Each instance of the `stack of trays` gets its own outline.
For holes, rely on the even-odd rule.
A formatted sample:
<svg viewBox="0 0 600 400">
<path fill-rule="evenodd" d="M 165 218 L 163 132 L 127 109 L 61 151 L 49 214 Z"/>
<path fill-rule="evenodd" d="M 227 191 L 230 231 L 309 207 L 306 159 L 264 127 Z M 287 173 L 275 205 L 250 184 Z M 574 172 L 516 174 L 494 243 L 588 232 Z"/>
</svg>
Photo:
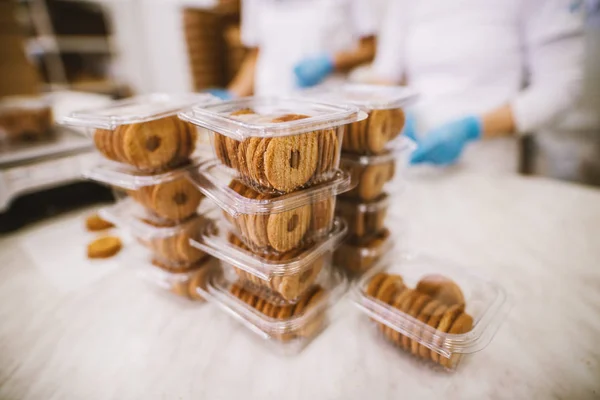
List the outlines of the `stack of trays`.
<svg viewBox="0 0 600 400">
<path fill-rule="evenodd" d="M 211 139 L 216 159 L 200 164 L 191 177 L 203 194 L 211 199 L 222 209 L 224 218 L 211 228 L 207 228 L 198 240 L 191 241 L 197 248 L 218 258 L 222 262 L 208 277 L 206 289 L 198 288 L 199 292 L 241 320 L 253 331 L 287 349 L 300 350 L 324 328 L 331 317 L 330 307 L 346 289 L 346 280 L 331 268 L 332 255 L 346 233 L 345 222 L 334 218 L 336 196 L 352 188 L 351 175 L 338 169 L 345 125 L 365 117 L 364 113 L 354 106 L 337 106 L 304 100 L 247 98 L 193 109 L 180 113 L 180 117 L 206 130 Z"/>
<path fill-rule="evenodd" d="M 156 282 L 175 293 L 191 298 L 197 298 L 197 292 L 188 290 L 186 286 L 202 268 L 210 264 L 211 257 L 189 245 L 189 239 L 206 224 L 206 218 L 198 212 L 204 196 L 187 177 L 199 163 L 197 156 L 197 130 L 195 126 L 179 119 L 177 113 L 192 106 L 217 102 L 211 95 L 176 95 L 155 94 L 115 102 L 108 106 L 73 113 L 62 121 L 66 125 L 85 127 L 104 159 L 95 166 L 83 173 L 87 178 L 112 186 L 120 200 L 117 205 L 103 212 L 103 216 L 118 226 L 126 229 L 150 251 L 150 261 L 143 267 L 144 275 L 156 277 Z"/>
<path fill-rule="evenodd" d="M 377 260 L 387 253 L 392 246 L 393 237 L 386 226 L 387 209 L 392 200 L 391 194 L 386 192 L 386 184 L 392 180 L 397 172 L 397 167 L 413 149 L 413 144 L 410 140 L 400 136 L 405 122 L 404 108 L 416 99 L 416 95 L 409 89 L 401 87 L 347 84 L 342 86 L 309 92 L 309 96 L 331 102 L 355 105 L 367 113 L 368 117 L 364 120 L 351 124 L 345 135 L 342 147 L 341 168 L 351 174 L 357 186 L 351 191 L 341 194 L 337 202 L 336 214 L 347 221 L 349 234 L 346 240 L 338 249 L 334 257 L 335 264 L 354 274 L 360 274 L 372 267 Z"/>
</svg>

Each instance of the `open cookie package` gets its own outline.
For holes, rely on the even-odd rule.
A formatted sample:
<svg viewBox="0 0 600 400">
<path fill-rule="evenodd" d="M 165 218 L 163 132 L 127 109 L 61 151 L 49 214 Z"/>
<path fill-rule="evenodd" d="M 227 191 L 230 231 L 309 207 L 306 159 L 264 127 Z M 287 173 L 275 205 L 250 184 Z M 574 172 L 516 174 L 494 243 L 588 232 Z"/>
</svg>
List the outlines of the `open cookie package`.
<svg viewBox="0 0 600 400">
<path fill-rule="evenodd" d="M 373 323 L 373 327 L 385 340 L 407 355 L 432 367 L 451 371 L 456 370 L 465 357 L 484 349 L 492 340 L 510 308 L 506 293 L 503 288 L 492 280 L 452 263 L 424 255 L 405 255 L 384 257 L 369 271 L 362 276 L 352 288 L 351 299 Z"/>
</svg>

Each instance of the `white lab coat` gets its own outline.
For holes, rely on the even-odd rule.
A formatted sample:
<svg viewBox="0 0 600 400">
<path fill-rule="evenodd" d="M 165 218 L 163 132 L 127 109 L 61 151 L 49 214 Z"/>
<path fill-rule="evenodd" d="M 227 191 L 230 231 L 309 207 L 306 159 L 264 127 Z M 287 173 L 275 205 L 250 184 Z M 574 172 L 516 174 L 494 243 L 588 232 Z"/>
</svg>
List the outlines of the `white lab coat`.
<svg viewBox="0 0 600 400">
<path fill-rule="evenodd" d="M 473 114 L 479 115 L 505 104 L 511 104 L 518 133 L 538 132 L 553 124 L 579 97 L 581 86 L 583 50 L 582 36 L 583 12 L 578 0 L 420 0 L 392 0 L 380 38 L 377 56 L 373 65 L 373 72 L 380 78 L 391 81 L 399 81 L 403 78 L 421 94 L 420 102 L 414 109 L 419 133 L 463 116 Z M 461 160 L 462 163 L 489 170 L 516 171 L 517 159 L 517 140 L 506 138 L 470 144 Z"/>
<path fill-rule="evenodd" d="M 375 16 L 368 0 L 242 0 L 242 24 L 241 28 L 242 40 L 245 46 L 259 48 L 259 57 L 257 61 L 255 80 L 255 95 L 276 95 L 287 94 L 298 89 L 293 71 L 295 65 L 307 57 L 329 54 L 351 49 L 357 45 L 360 38 L 374 35 L 376 28 Z"/>
</svg>

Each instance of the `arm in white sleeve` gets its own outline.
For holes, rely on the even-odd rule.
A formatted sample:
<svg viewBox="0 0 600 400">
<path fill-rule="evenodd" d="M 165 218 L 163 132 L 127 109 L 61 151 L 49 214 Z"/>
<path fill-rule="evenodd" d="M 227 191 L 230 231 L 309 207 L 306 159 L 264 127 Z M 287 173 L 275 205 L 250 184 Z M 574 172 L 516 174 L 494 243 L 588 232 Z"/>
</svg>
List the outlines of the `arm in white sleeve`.
<svg viewBox="0 0 600 400">
<path fill-rule="evenodd" d="M 572 0 L 530 0 L 523 11 L 522 18 L 522 31 L 530 83 L 511 103 L 517 133 L 531 133 L 550 125 L 577 102 L 582 93 L 583 63 L 583 23 L 584 17 L 583 12 L 570 7 Z"/>
<path fill-rule="evenodd" d="M 361 38 L 371 37 L 376 35 L 377 27 L 376 13 L 372 4 L 371 5 L 371 0 L 352 0 L 351 7 L 351 13 L 352 25 L 357 36 Z"/>
<path fill-rule="evenodd" d="M 388 83 L 398 83 L 402 80 L 405 69 L 405 40 L 407 25 L 407 2 L 402 0 L 393 0 L 388 3 L 383 22 L 382 27 L 379 33 L 376 56 L 373 64 L 372 69 L 378 80 L 384 81 Z"/>
<path fill-rule="evenodd" d="M 259 46 L 259 39 L 258 20 L 260 4 L 261 0 L 242 0 L 241 7 L 241 25 L 240 29 L 241 35 L 241 40 L 245 47 L 255 48 Z"/>
</svg>

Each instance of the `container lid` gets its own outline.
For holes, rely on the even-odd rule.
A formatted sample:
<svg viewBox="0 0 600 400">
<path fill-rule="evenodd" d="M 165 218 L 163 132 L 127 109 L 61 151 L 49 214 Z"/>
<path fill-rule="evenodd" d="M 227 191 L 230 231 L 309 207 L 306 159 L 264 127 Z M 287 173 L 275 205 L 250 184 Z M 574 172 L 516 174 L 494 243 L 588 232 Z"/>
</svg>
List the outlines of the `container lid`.
<svg viewBox="0 0 600 400">
<path fill-rule="evenodd" d="M 209 273 L 207 291 L 198 288 L 198 293 L 208 300 L 215 303 L 233 316 L 254 332 L 267 339 L 275 335 L 294 331 L 303 327 L 316 315 L 334 304 L 345 293 L 348 286 L 347 278 L 340 272 L 330 268 L 326 274 L 321 275 L 320 286 L 328 293 L 305 312 L 297 316 L 293 316 L 286 320 L 281 320 L 267 316 L 252 307 L 234 296 L 229 291 L 231 286 L 234 282 L 228 279 L 221 267 L 216 267 Z"/>
<path fill-rule="evenodd" d="M 402 135 L 387 144 L 386 147 L 386 152 L 378 155 L 363 155 L 348 153 L 342 153 L 341 160 L 343 162 L 348 162 L 359 165 L 373 165 L 385 163 L 391 161 L 401 161 L 406 165 L 408 162 L 408 158 L 410 155 L 417 147 L 415 142 L 409 138 Z"/>
<path fill-rule="evenodd" d="M 225 211 L 234 217 L 240 214 L 268 214 L 284 212 L 309 204 L 321 201 L 349 190 L 356 184 L 352 182 L 350 174 L 340 170 L 336 171 L 334 177 L 329 181 L 301 190 L 264 200 L 250 199 L 241 195 L 227 185 L 235 178 L 235 171 L 225 167 L 216 160 L 211 160 L 202 163 L 190 173 L 190 178 L 204 195 L 214 201 Z"/>
<path fill-rule="evenodd" d="M 122 164 L 106 160 L 98 156 L 98 162 L 92 167 L 83 171 L 82 174 L 84 178 L 92 180 L 109 185 L 130 190 L 138 190 L 143 187 L 155 185 L 171 181 L 179 178 L 189 173 L 197 168 L 200 162 L 196 161 L 188 165 L 180 167 L 176 169 L 161 173 L 155 174 L 144 173 L 128 167 Z"/>
<path fill-rule="evenodd" d="M 405 86 L 391 86 L 379 85 L 357 84 L 344 84 L 337 86 L 331 86 L 309 90 L 304 92 L 307 97 L 318 99 L 324 101 L 339 103 L 340 102 L 351 104 L 366 110 L 379 110 L 403 108 L 413 104 L 418 98 L 417 92 L 410 88 Z"/>
<path fill-rule="evenodd" d="M 145 208 L 131 198 L 127 197 L 113 205 L 99 210 L 99 215 L 116 226 L 124 229 L 136 237 L 145 240 L 165 238 L 171 237 L 177 235 L 188 228 L 198 225 L 199 229 L 203 229 L 204 224 L 212 226 L 212 218 L 216 217 L 215 207 L 208 202 L 202 202 L 198 215 L 192 217 L 181 223 L 168 226 L 159 226 L 146 221 L 152 221 L 153 217 L 149 215 Z"/>
<path fill-rule="evenodd" d="M 183 110 L 199 104 L 210 104 L 220 101 L 215 97 L 208 94 L 176 94 L 157 93 L 139 96 L 113 102 L 103 107 L 73 112 L 59 121 L 61 124 L 91 128 L 114 129 L 118 126 L 123 125 L 150 121 L 174 115 Z"/>
<path fill-rule="evenodd" d="M 336 105 L 316 102 L 305 99 L 271 98 L 248 97 L 216 104 L 195 107 L 179 114 L 180 118 L 200 126 L 241 141 L 249 137 L 275 137 L 293 135 L 319 130 L 332 128 L 364 119 L 368 116 L 358 108 L 351 105 Z M 305 115 L 309 117 L 285 122 L 273 122 L 273 120 L 291 114 Z M 250 114 L 236 116 L 231 114 L 241 110 L 251 110 Z"/>
<path fill-rule="evenodd" d="M 260 255 L 244 249 L 235 245 L 228 240 L 230 232 L 222 229 L 217 230 L 215 225 L 207 225 L 197 240 L 191 239 L 190 243 L 195 247 L 238 268 L 246 271 L 265 280 L 269 280 L 274 276 L 288 275 L 300 273 L 307 268 L 310 268 L 315 261 L 326 253 L 335 250 L 344 237 L 347 231 L 346 223 L 341 219 L 336 218 L 333 223 L 333 227 L 329 235 L 314 245 L 308 248 L 293 258 L 283 261 L 268 259 L 268 255 Z"/>
<path fill-rule="evenodd" d="M 509 309 L 506 293 L 502 287 L 486 277 L 446 261 L 425 255 L 405 255 L 391 254 L 381 260 L 355 284 L 352 290 L 352 297 L 355 304 L 372 318 L 378 321 L 446 357 L 454 353 L 471 353 L 481 350 L 489 344 Z M 421 278 L 427 275 L 441 275 L 454 281 L 460 288 L 464 295 L 466 306 L 465 312 L 472 316 L 474 321 L 472 330 L 463 334 L 455 334 L 443 333 L 394 307 L 366 294 L 366 288 L 372 277 L 381 271 L 402 276 L 405 285 L 410 288 L 415 288 Z M 419 331 L 420 335 L 414 334 Z"/>
</svg>

